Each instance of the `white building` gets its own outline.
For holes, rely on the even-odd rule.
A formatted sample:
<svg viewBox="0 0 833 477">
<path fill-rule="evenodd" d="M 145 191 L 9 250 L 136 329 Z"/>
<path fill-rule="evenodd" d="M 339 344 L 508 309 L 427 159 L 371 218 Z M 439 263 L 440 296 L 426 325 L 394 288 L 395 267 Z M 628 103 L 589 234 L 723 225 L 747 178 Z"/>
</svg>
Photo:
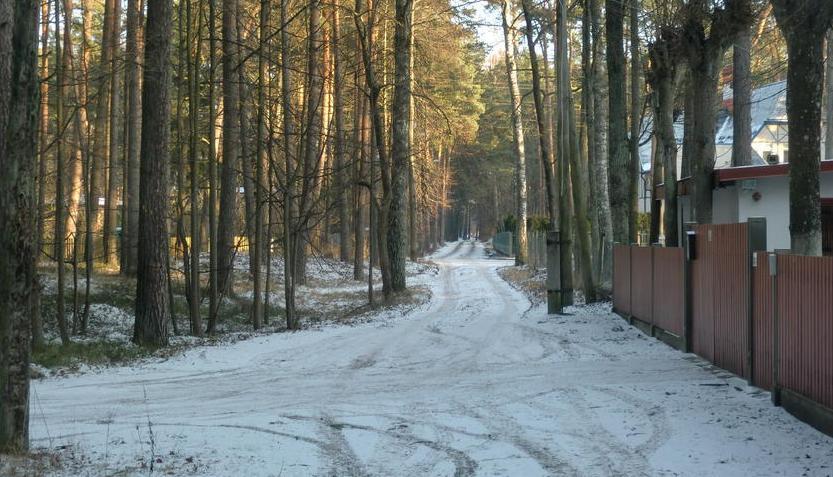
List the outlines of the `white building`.
<svg viewBox="0 0 833 477">
<path fill-rule="evenodd" d="M 770 251 L 790 249 L 789 216 L 789 163 L 775 165 L 751 166 L 719 169 L 715 172 L 713 196 L 713 224 L 744 223 L 751 217 L 765 217 L 767 224 L 767 247 Z M 825 255 L 833 255 L 833 161 L 822 161 L 820 165 L 820 191 L 822 206 L 823 250 Z M 681 219 L 683 223 L 689 221 L 688 208 L 684 204 L 681 208 Z M 688 198 L 684 196 L 680 202 L 686 204 Z"/>
<path fill-rule="evenodd" d="M 733 140 L 733 100 L 731 88 L 724 91 L 722 108 L 719 113 L 716 128 L 716 149 L 713 200 L 713 223 L 745 223 L 749 217 L 763 217 L 767 219 L 768 250 L 790 249 L 789 220 L 789 167 L 788 130 L 786 108 L 786 82 L 781 81 L 753 90 L 751 114 L 753 166 L 731 167 L 731 160 Z M 824 254 L 833 254 L 833 158 L 827 158 L 820 165 L 820 189 L 822 201 L 823 235 Z M 687 178 L 680 178 L 679 192 L 680 224 L 691 221 L 688 197 L 685 195 Z M 675 133 L 678 145 L 678 175 L 681 170 L 681 146 L 683 137 L 682 116 L 675 122 Z M 643 168 L 649 178 L 653 144 L 649 144 L 642 152 Z M 646 212 L 650 210 L 650 201 L 640 196 L 640 209 Z M 824 151 L 824 137 L 820 149 Z"/>
</svg>

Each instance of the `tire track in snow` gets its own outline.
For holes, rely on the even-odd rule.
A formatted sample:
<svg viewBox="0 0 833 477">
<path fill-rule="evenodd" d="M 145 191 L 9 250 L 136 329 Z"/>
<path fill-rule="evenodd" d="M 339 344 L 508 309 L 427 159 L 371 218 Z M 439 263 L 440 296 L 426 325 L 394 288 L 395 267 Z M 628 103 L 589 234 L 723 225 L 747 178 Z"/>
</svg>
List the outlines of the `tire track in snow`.
<svg viewBox="0 0 833 477">
<path fill-rule="evenodd" d="M 476 418 L 499 440 L 504 440 L 533 459 L 540 467 L 552 475 L 565 476 L 575 476 L 582 475 L 564 458 L 558 457 L 552 448 L 525 437 L 524 429 L 513 419 L 505 415 L 494 405 L 485 405 L 489 410 L 488 415 L 462 405 L 461 409 L 466 409 L 469 415 Z"/>
<path fill-rule="evenodd" d="M 345 475 L 353 477 L 362 477 L 371 475 L 365 469 L 362 463 L 350 446 L 342 431 L 342 429 L 347 425 L 335 422 L 330 416 L 326 415 L 320 419 L 322 429 L 325 436 L 326 442 L 324 449 L 326 452 L 326 457 L 331 463 L 331 468 L 330 475 L 337 476 L 341 476 Z"/>
<path fill-rule="evenodd" d="M 578 429 L 568 433 L 583 441 L 590 450 L 589 454 L 598 458 L 600 462 L 596 466 L 611 476 L 628 475 L 650 476 L 655 474 L 655 470 L 648 461 L 648 457 L 664 443 L 670 435 L 670 430 L 664 413 L 640 412 L 649 418 L 639 420 L 640 424 L 647 421 L 651 429 L 651 433 L 644 443 L 636 446 L 631 446 L 609 431 L 601 422 L 598 409 L 586 407 L 588 402 L 597 402 L 587 397 L 583 390 L 573 387 L 568 387 L 561 390 L 570 404 L 570 410 L 579 416 L 575 423 Z M 612 390 L 608 387 L 594 386 L 589 390 L 604 394 L 642 411 L 646 405 L 652 410 L 656 407 L 645 401 L 630 395 Z M 527 404 L 540 409 L 549 409 L 557 413 L 564 413 L 564 408 L 553 408 L 547 404 L 539 401 L 532 401 Z"/>
<path fill-rule="evenodd" d="M 601 392 L 617 399 L 643 412 L 647 418 L 641 421 L 646 421 L 651 425 L 652 429 L 651 435 L 644 443 L 637 446 L 637 450 L 643 454 L 648 454 L 656 451 L 670 438 L 671 432 L 671 428 L 666 411 L 662 407 L 648 401 L 632 395 L 624 390 L 619 390 L 609 387 L 602 387 L 596 386 L 593 390 Z"/>
<path fill-rule="evenodd" d="M 350 473 L 339 471 L 336 475 L 369 475 L 352 450 L 341 432 L 345 429 L 354 429 L 378 434 L 398 443 L 394 450 L 401 451 L 403 445 L 408 446 L 420 445 L 447 456 L 455 467 L 455 477 L 465 477 L 474 476 L 479 464 L 464 452 L 443 443 L 419 437 L 407 430 L 412 423 L 405 416 L 397 416 L 397 420 L 400 424 L 387 429 L 382 429 L 371 426 L 339 421 L 326 417 L 318 419 L 327 427 L 328 443 L 322 447 L 334 454 L 328 454 L 334 462 L 344 461 Z M 284 415 L 289 419 L 313 421 L 317 419 L 309 417 Z M 333 431 L 337 431 L 337 435 L 333 435 Z"/>
</svg>

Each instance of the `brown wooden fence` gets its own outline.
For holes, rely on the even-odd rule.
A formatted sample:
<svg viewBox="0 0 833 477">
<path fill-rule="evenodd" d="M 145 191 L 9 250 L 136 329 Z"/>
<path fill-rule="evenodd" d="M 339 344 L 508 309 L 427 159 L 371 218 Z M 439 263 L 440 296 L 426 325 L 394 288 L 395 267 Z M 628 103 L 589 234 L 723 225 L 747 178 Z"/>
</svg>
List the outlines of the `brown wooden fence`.
<svg viewBox="0 0 833 477">
<path fill-rule="evenodd" d="M 758 255 L 755 274 L 756 290 L 754 311 L 756 327 L 755 384 L 768 390 L 773 388 L 776 370 L 778 387 L 786 389 L 833 409 L 833 292 L 833 258 L 786 255 L 777 255 L 776 273 L 774 277 L 770 274 L 769 254 L 763 253 Z M 778 369 L 773 371 L 774 349 L 777 345 Z M 776 322 L 778 330 L 777 341 L 772 333 Z"/>
<path fill-rule="evenodd" d="M 693 295 L 692 314 L 692 348 L 695 353 L 708 359 L 715 364 L 736 374 L 747 377 L 748 311 L 750 292 L 748 224 L 736 224 L 714 225 L 710 224 L 696 226 L 696 254 L 692 264 L 692 281 L 696 291 Z"/>
<path fill-rule="evenodd" d="M 756 263 L 754 268 L 753 277 L 754 288 L 753 292 L 754 300 L 753 308 L 754 326 L 753 380 L 755 384 L 765 389 L 771 389 L 773 373 L 772 351 L 773 345 L 773 321 L 772 278 L 770 272 L 768 256 L 767 252 L 757 252 L 756 257 Z"/>
<path fill-rule="evenodd" d="M 684 283 L 685 273 L 684 252 L 681 248 L 642 247 L 615 245 L 614 250 L 614 309 L 619 313 L 636 319 L 679 337 L 683 336 L 684 308 Z"/>
<path fill-rule="evenodd" d="M 825 431 L 833 433 L 833 258 L 777 255 L 757 251 L 765 248 L 765 223 L 758 221 L 749 224 L 701 225 L 694 228 L 690 262 L 686 260 L 684 249 L 617 246 L 614 252 L 614 310 L 630 318 L 635 318 L 682 337 L 683 346 L 722 368 L 744 377 L 757 386 L 776 391 L 773 395 L 776 402 L 783 392 L 787 409 Z"/>
<path fill-rule="evenodd" d="M 656 326 L 680 337 L 684 335 L 685 296 L 684 250 L 680 248 L 667 248 L 653 247 L 653 280 L 654 286 L 652 323 Z"/>
</svg>

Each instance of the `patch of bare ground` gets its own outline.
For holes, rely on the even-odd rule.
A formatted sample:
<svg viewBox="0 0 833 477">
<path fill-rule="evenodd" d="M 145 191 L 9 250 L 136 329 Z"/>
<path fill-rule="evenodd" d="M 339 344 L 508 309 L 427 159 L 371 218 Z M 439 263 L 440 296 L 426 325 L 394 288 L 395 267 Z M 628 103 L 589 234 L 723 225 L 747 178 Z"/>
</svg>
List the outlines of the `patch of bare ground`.
<svg viewBox="0 0 833 477">
<path fill-rule="evenodd" d="M 542 303 L 546 300 L 546 271 L 524 265 L 522 266 L 511 266 L 498 269 L 499 276 L 516 289 L 524 293 L 532 303 L 534 305 Z"/>
</svg>

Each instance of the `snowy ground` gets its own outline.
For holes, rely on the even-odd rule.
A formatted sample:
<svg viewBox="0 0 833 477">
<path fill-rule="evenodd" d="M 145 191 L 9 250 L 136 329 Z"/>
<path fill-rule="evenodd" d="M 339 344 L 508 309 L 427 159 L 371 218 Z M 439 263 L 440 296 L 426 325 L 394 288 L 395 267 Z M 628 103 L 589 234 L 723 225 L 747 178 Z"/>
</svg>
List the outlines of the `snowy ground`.
<svg viewBox="0 0 833 477">
<path fill-rule="evenodd" d="M 431 302 L 403 317 L 391 312 L 358 326 L 332 326 L 260 337 L 227 346 L 193 349 L 173 359 L 67 378 L 50 378 L 35 383 L 32 395 L 32 435 L 35 445 L 66 451 L 64 473 L 68 475 L 139 475 L 158 474 L 231 476 L 354 475 L 693 475 L 833 475 L 833 441 L 769 404 L 769 396 L 692 356 L 681 354 L 630 328 L 603 306 L 576 309 L 573 316 L 550 316 L 500 279 L 495 270 L 512 262 L 484 257 L 481 244 L 457 241 L 434 254 L 440 273 L 426 280 L 432 291 Z"/>
</svg>

